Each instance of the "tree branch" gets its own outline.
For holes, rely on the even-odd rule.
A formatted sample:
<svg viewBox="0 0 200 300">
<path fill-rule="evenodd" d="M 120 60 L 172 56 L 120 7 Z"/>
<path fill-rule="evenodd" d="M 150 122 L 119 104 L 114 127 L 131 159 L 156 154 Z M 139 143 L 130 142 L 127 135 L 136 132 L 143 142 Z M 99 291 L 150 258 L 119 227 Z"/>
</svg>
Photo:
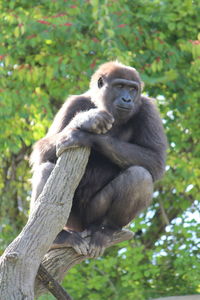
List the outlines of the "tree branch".
<svg viewBox="0 0 200 300">
<path fill-rule="evenodd" d="M 54 295 L 56 299 L 63 300 L 72 300 L 72 298 L 70 296 L 62 287 L 49 273 L 43 265 L 41 264 L 39 268 L 37 278 L 47 289 L 50 292 Z"/>
<path fill-rule="evenodd" d="M 36 275 L 40 264 L 45 254 L 49 249 L 58 233 L 60 232 L 66 223 L 71 209 L 72 201 L 75 191 L 85 171 L 90 152 L 89 148 L 76 148 L 78 149 L 69 150 L 63 153 L 59 159 L 40 196 L 37 200 L 26 225 L 16 239 L 9 245 L 0 259 L 0 300 L 14 299 L 21 300 L 23 299 L 30 300 L 34 299 L 34 284 Z"/>
<path fill-rule="evenodd" d="M 77 254 L 74 249 L 70 248 L 61 248 L 59 249 L 53 249 L 48 252 L 43 259 L 42 264 L 51 276 L 59 282 L 61 282 L 64 277 L 69 270 L 75 265 L 91 257 Z M 108 242 L 107 247 L 109 247 L 126 240 L 132 239 L 134 235 L 131 231 L 125 229 L 121 230 L 115 232 L 110 238 Z M 40 295 L 49 291 L 52 292 L 49 288 L 48 283 L 41 281 L 40 272 L 40 268 L 37 277 L 36 276 L 35 293 L 36 297 L 40 296 Z M 82 233 L 82 237 L 89 241 L 90 239 L 90 233 L 86 231 Z M 57 298 L 60 299 L 66 299 L 64 298 Z"/>
</svg>

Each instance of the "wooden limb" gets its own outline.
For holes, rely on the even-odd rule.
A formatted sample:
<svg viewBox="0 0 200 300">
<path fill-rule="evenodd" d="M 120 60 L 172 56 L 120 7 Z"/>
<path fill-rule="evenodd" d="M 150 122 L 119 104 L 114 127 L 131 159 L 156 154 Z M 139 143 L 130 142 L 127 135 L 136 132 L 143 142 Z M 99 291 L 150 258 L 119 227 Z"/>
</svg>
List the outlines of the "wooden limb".
<svg viewBox="0 0 200 300">
<path fill-rule="evenodd" d="M 38 271 L 37 277 L 48 290 L 50 292 L 54 295 L 56 299 L 63 300 L 72 300 L 72 298 L 70 296 L 62 287 L 50 274 L 45 268 L 42 264 L 41 264 Z"/>
<path fill-rule="evenodd" d="M 91 257 L 77 254 L 72 248 L 60 248 L 58 249 L 54 249 L 49 251 L 45 256 L 42 262 L 42 264 L 45 268 L 51 275 L 56 281 L 61 282 L 64 277 L 70 268 L 71 268 L 75 265 Z M 111 236 L 109 241 L 107 245 L 109 247 L 121 242 L 132 239 L 134 235 L 131 231 L 125 229 L 117 231 Z M 49 288 L 44 282 L 40 280 L 40 268 L 37 277 L 36 276 L 35 293 L 36 297 L 40 296 L 40 295 L 49 291 L 52 292 Z M 84 239 L 90 240 L 90 233 L 83 232 L 82 235 Z M 64 298 L 56 298 L 59 299 L 66 299 Z"/>
<path fill-rule="evenodd" d="M 85 171 L 90 152 L 90 148 L 78 148 L 76 149 L 71 149 L 63 153 L 59 159 L 41 194 L 37 200 L 26 225 L 16 239 L 9 245 L 0 259 L 0 300 L 6 300 L 10 299 L 15 300 L 34 300 L 34 288 L 35 278 L 40 264 L 44 256 L 52 244 L 54 239 L 62 229 L 66 223 L 70 212 L 74 193 Z"/>
</svg>

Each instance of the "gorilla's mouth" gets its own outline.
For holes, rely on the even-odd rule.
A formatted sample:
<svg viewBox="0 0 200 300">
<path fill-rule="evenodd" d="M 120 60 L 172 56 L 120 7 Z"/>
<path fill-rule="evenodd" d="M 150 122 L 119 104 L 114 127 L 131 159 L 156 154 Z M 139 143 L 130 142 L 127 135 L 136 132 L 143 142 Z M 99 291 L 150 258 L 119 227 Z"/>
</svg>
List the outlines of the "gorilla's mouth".
<svg viewBox="0 0 200 300">
<path fill-rule="evenodd" d="M 117 109 L 123 111 L 129 111 L 129 107 L 119 106 L 117 106 Z"/>
</svg>

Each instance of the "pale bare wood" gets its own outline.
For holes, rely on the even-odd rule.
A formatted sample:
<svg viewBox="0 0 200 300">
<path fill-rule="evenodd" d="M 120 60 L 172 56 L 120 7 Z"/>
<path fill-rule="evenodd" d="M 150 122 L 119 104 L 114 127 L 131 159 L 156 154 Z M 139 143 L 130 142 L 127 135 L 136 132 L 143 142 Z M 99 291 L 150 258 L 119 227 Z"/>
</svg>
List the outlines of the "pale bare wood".
<svg viewBox="0 0 200 300">
<path fill-rule="evenodd" d="M 30 216 L 26 225 L 16 239 L 9 245 L 0 259 L 0 300 L 30 300 L 34 299 L 34 288 L 35 278 L 40 264 L 44 256 L 52 244 L 54 239 L 64 226 L 68 218 L 70 211 L 74 193 L 85 171 L 90 152 L 90 148 L 79 148 L 75 149 L 71 149 L 63 153 L 57 162 L 56 166 L 46 184 L 43 191 L 30 214 Z"/>
</svg>

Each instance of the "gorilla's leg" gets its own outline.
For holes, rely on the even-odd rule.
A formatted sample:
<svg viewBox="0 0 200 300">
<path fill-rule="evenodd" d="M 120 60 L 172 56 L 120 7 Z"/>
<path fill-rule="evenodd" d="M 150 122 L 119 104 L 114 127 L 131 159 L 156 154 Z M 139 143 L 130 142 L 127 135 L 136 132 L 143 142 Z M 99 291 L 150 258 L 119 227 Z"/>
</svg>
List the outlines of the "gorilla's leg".
<svg viewBox="0 0 200 300">
<path fill-rule="evenodd" d="M 153 190 L 153 182 L 152 177 L 148 171 L 142 167 L 137 166 L 133 166 L 122 172 L 113 180 L 107 185 L 97 194 L 95 196 L 89 204 L 86 211 L 86 226 L 94 231 L 93 232 L 90 248 L 90 256 L 96 256 L 101 255 L 106 245 L 106 241 L 109 235 L 113 233 L 113 231 L 121 228 L 129 223 L 136 215 L 150 204 Z"/>
<path fill-rule="evenodd" d="M 32 193 L 30 209 L 32 211 L 35 202 L 41 193 L 52 171 L 55 166 L 55 164 L 48 162 L 47 162 L 38 166 L 34 171 L 34 173 L 32 179 Z"/>
<path fill-rule="evenodd" d="M 57 236 L 51 248 L 69 247 L 73 247 L 78 254 L 87 255 L 88 253 L 89 246 L 87 242 L 80 236 L 78 232 L 73 231 L 69 230 L 66 227 L 66 230 L 62 230 Z M 37 199 L 41 193 L 51 173 L 55 166 L 55 164 L 48 162 L 41 164 L 34 172 L 34 174 L 32 180 L 32 194 L 30 210 L 32 211 L 34 208 L 34 204 Z M 74 215 L 73 217 L 71 213 L 69 219 L 69 224 L 71 223 L 79 225 L 77 220 L 74 220 Z M 77 229 L 73 226 L 75 230 Z"/>
</svg>

